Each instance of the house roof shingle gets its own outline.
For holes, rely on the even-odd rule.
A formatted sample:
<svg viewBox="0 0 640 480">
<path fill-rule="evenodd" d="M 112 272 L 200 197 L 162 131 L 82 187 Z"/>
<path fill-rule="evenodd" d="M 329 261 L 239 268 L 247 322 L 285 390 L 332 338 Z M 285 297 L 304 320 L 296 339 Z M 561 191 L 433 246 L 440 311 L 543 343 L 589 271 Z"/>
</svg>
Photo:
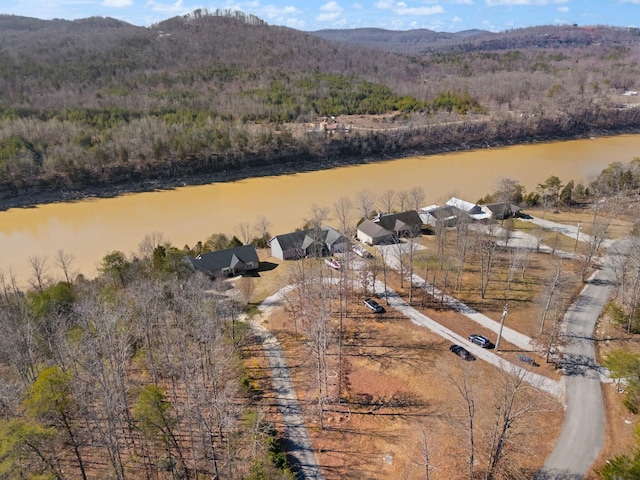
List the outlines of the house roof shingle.
<svg viewBox="0 0 640 480">
<path fill-rule="evenodd" d="M 386 229 L 379 224 L 368 219 L 364 219 L 358 226 L 358 230 L 373 239 L 375 238 L 379 238 L 393 235 L 392 231 Z"/>
<path fill-rule="evenodd" d="M 189 256 L 188 258 L 193 267 L 210 275 L 214 272 L 222 270 L 224 268 L 234 268 L 240 264 L 245 264 L 250 262 L 259 263 L 259 259 L 256 251 L 254 245 L 244 245 L 238 247 L 212 252 L 203 253 L 194 258 Z"/>
<path fill-rule="evenodd" d="M 385 214 L 378 217 L 377 222 L 379 224 L 385 229 L 390 230 L 399 231 L 406 228 L 410 228 L 419 226 L 423 223 L 419 215 L 416 211 L 411 210 L 405 212 L 389 214 Z"/>
</svg>

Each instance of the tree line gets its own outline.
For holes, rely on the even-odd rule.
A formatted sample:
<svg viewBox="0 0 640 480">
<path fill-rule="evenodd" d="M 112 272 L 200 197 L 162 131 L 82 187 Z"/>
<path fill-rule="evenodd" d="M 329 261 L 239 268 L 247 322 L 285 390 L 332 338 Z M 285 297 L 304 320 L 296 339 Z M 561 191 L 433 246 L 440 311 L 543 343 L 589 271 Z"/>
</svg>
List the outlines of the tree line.
<svg viewBox="0 0 640 480">
<path fill-rule="evenodd" d="M 588 135 L 638 130 L 638 110 L 621 105 L 618 95 L 635 84 L 637 52 L 627 46 L 637 39 L 633 31 L 601 36 L 599 44 L 586 47 L 561 42 L 550 48 L 530 46 L 468 51 L 463 48 L 404 55 L 327 41 L 311 34 L 270 26 L 253 18 L 229 12 L 199 11 L 143 29 L 108 19 L 42 22 L 10 17 L 2 18 L 0 37 L 5 48 L 0 55 L 0 188 L 6 200 L 23 195 L 104 189 L 119 184 L 123 190 L 145 182 L 195 181 L 197 177 L 251 176 L 263 169 L 298 169 L 382 158 Z M 308 135 L 303 125 L 331 115 L 375 115 L 394 118 L 393 130 L 358 131 L 338 136 Z M 509 38 L 526 38 L 526 32 L 509 32 Z"/>
</svg>

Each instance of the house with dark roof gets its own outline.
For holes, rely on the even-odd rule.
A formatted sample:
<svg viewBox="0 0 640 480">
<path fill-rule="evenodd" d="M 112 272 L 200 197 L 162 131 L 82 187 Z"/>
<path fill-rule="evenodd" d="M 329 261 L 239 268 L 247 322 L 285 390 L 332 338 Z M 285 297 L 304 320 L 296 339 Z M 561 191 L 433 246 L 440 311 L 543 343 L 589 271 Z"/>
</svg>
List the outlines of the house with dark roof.
<svg viewBox="0 0 640 480">
<path fill-rule="evenodd" d="M 368 219 L 364 219 L 358 226 L 357 229 L 356 238 L 360 241 L 369 245 L 374 245 L 394 243 L 396 238 L 394 232 L 386 229 L 379 224 Z"/>
<path fill-rule="evenodd" d="M 327 256 L 337 253 L 347 251 L 349 244 L 349 239 L 331 227 L 325 226 L 320 229 L 310 229 L 283 234 L 273 237 L 270 241 L 271 255 L 282 260 L 297 259 L 308 257 L 320 257 Z"/>
<path fill-rule="evenodd" d="M 393 232 L 395 236 L 399 238 L 404 237 L 415 237 L 421 235 L 423 223 L 419 215 L 416 211 L 412 210 L 399 213 L 382 214 L 373 219 L 373 221 L 385 229 Z"/>
<path fill-rule="evenodd" d="M 518 215 L 521 209 L 518 205 L 513 204 L 509 202 L 500 202 L 498 203 L 487 204 L 482 207 L 487 210 L 491 218 L 498 220 L 502 220 L 513 217 Z"/>
<path fill-rule="evenodd" d="M 455 207 L 461 211 L 467 214 L 472 220 L 479 221 L 483 221 L 491 218 L 491 213 L 487 209 L 482 206 L 460 199 L 456 197 L 452 197 L 444 204 L 446 205 Z"/>
<path fill-rule="evenodd" d="M 437 205 L 433 205 L 428 207 L 423 207 L 420 212 L 420 216 L 423 222 L 434 227 L 452 227 L 456 225 L 460 216 L 464 214 L 460 209 L 452 205 L 439 206 Z"/>
<path fill-rule="evenodd" d="M 237 247 L 213 252 L 203 253 L 195 257 L 188 257 L 188 261 L 195 270 L 200 271 L 212 278 L 219 278 L 240 275 L 259 268 L 259 259 L 256 251 L 254 245 L 245 245 Z"/>
</svg>

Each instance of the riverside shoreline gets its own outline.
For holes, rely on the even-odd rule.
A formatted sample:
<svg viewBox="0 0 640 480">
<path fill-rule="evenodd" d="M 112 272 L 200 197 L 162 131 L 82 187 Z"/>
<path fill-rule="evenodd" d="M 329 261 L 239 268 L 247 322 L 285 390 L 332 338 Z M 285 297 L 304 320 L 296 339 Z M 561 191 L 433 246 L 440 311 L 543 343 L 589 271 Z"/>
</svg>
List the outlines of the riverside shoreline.
<svg viewBox="0 0 640 480">
<path fill-rule="evenodd" d="M 280 163 L 271 163 L 261 167 L 249 167 L 238 169 L 165 178 L 152 178 L 120 182 L 109 185 L 94 185 L 83 188 L 38 189 L 34 187 L 26 191 L 13 195 L 0 193 L 0 211 L 16 208 L 33 208 L 39 205 L 62 202 L 73 202 L 91 198 L 113 198 L 121 195 L 168 190 L 188 186 L 204 185 L 221 182 L 230 182 L 250 178 L 285 175 L 335 168 L 345 166 L 395 160 L 408 157 L 437 155 L 441 154 L 533 144 L 561 142 L 599 137 L 608 137 L 640 133 L 640 126 L 636 128 L 625 127 L 615 130 L 602 130 L 570 135 L 563 132 L 555 136 L 546 136 L 542 138 L 531 138 L 525 141 L 508 141 L 498 142 L 487 139 L 484 145 L 467 144 L 463 145 L 448 144 L 422 151 L 414 149 L 403 151 L 395 151 L 393 157 L 384 152 L 378 155 L 362 156 L 348 156 L 328 159 L 308 156 L 304 161 L 297 160 Z"/>
</svg>

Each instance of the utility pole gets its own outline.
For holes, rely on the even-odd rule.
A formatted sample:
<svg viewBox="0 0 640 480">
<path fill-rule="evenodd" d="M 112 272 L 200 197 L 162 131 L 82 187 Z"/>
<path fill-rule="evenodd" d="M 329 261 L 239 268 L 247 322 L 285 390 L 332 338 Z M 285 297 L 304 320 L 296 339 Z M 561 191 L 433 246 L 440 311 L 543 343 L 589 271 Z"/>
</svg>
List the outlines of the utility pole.
<svg viewBox="0 0 640 480">
<path fill-rule="evenodd" d="M 581 221 L 579 221 L 577 226 L 576 243 L 575 241 L 574 254 L 577 250 L 577 248 L 579 239 L 579 235 L 581 227 Z"/>
<path fill-rule="evenodd" d="M 504 307 L 500 322 L 500 326 L 497 339 L 496 342 L 495 351 L 497 352 L 499 349 L 499 347 L 502 335 L 502 332 L 508 308 L 508 303 L 506 303 Z"/>
</svg>

